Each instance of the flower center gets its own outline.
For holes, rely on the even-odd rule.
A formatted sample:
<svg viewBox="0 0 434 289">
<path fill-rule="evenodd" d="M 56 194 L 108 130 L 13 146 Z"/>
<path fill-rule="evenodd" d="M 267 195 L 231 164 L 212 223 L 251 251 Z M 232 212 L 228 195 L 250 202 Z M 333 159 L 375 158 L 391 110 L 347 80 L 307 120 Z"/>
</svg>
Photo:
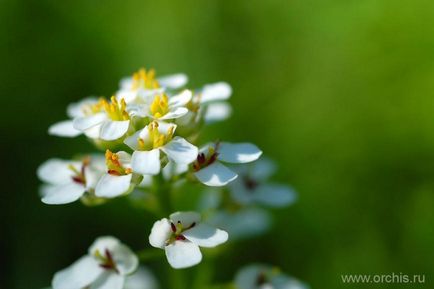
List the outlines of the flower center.
<svg viewBox="0 0 434 289">
<path fill-rule="evenodd" d="M 184 227 L 182 223 L 179 220 L 175 225 L 172 221 L 171 224 L 171 226 L 172 234 L 168 240 L 166 240 L 166 246 L 178 240 L 184 241 L 185 240 L 186 240 L 185 236 L 182 234 L 187 230 L 193 228 L 196 224 L 194 221 L 190 226 L 186 227 Z"/>
<path fill-rule="evenodd" d="M 119 272 L 116 266 L 116 264 L 111 253 L 108 249 L 105 249 L 104 254 L 103 256 L 99 251 L 100 250 L 96 250 L 94 254 L 100 263 L 99 265 L 103 268 L 109 270 L 113 270 L 117 272 L 118 273 Z"/>
<path fill-rule="evenodd" d="M 148 126 L 148 134 L 149 136 L 147 140 L 140 138 L 138 140 L 138 145 L 140 150 L 149 150 L 161 147 L 167 143 L 172 140 L 174 132 L 175 126 L 170 126 L 166 134 L 161 133 L 159 130 L 159 125 L 156 121 L 152 121 Z"/>
<path fill-rule="evenodd" d="M 84 186 L 86 183 L 85 172 L 85 168 L 89 165 L 90 161 L 90 158 L 86 157 L 82 162 L 82 164 L 80 170 L 79 170 L 75 167 L 73 165 L 69 165 L 68 168 L 74 172 L 74 175 L 72 176 L 72 180 L 76 183 L 80 184 Z"/>
<path fill-rule="evenodd" d="M 198 171 L 201 169 L 210 165 L 216 161 L 219 154 L 218 151 L 219 145 L 218 141 L 214 146 L 210 146 L 209 145 L 207 154 L 203 153 L 199 153 L 196 160 L 193 164 L 193 167 L 194 171 Z"/>
<path fill-rule="evenodd" d="M 121 101 L 118 101 L 115 96 L 111 96 L 110 102 L 103 98 L 102 98 L 96 103 L 92 105 L 88 105 L 83 107 L 84 115 L 92 115 L 100 112 L 105 111 L 109 118 L 115 121 L 121 121 L 130 119 L 128 112 L 126 110 L 126 103 L 124 99 L 121 99 Z"/>
<path fill-rule="evenodd" d="M 121 163 L 119 160 L 119 156 L 115 153 L 113 153 L 109 150 L 107 149 L 105 154 L 107 170 L 108 174 L 118 176 L 131 174 L 132 172 L 131 168 L 125 168 Z"/>
<path fill-rule="evenodd" d="M 131 90 L 136 90 L 140 88 L 145 89 L 156 89 L 160 87 L 158 82 L 155 77 L 155 70 L 151 69 L 147 71 L 146 70 L 142 68 L 137 72 L 133 74 L 132 79 L 132 85 Z"/>
<path fill-rule="evenodd" d="M 259 185 L 259 183 L 255 180 L 248 176 L 243 176 L 243 180 L 244 184 L 247 189 L 252 191 L 256 189 Z"/>
<path fill-rule="evenodd" d="M 163 95 L 156 95 L 151 105 L 150 106 L 150 110 L 154 118 L 160 118 L 168 113 L 169 111 L 168 96 L 165 94 L 161 94 Z"/>
</svg>

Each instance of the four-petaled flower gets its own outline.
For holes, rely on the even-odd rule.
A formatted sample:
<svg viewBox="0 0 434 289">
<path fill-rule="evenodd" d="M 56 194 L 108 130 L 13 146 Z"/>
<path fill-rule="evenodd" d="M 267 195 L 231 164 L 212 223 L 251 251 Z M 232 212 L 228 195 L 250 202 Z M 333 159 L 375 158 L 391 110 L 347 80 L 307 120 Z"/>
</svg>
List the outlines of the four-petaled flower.
<svg viewBox="0 0 434 289">
<path fill-rule="evenodd" d="M 42 201 L 47 204 L 64 204 L 73 202 L 81 198 L 85 192 L 93 192 L 97 182 L 103 173 L 104 167 L 104 162 L 102 157 L 96 156 L 84 158 L 82 161 L 77 161 L 57 159 L 50 159 L 45 162 L 38 168 L 37 173 L 38 177 L 43 181 L 47 183 L 41 187 Z"/>
<path fill-rule="evenodd" d="M 196 160 L 193 165 L 194 174 L 199 181 L 208 186 L 223 186 L 237 178 L 237 174 L 232 170 L 225 166 L 221 162 L 236 164 L 248 163 L 256 160 L 261 156 L 262 152 L 257 146 L 249 143 L 238 143 L 218 142 L 209 144 L 201 148 Z"/>
<path fill-rule="evenodd" d="M 154 223 L 149 239 L 150 244 L 154 247 L 164 249 L 169 263 L 173 268 L 185 268 L 193 266 L 199 263 L 202 259 L 202 255 L 199 246 L 204 247 L 214 247 L 227 241 L 229 235 L 225 231 L 212 227 L 201 222 L 201 218 L 199 214 L 195 212 L 177 212 L 170 215 L 169 219 L 164 218 Z"/>
<path fill-rule="evenodd" d="M 143 129 L 128 137 L 123 141 L 134 150 L 132 155 L 131 166 L 135 173 L 146 175 L 155 175 L 159 173 L 161 168 L 160 154 L 160 150 L 164 152 L 170 160 L 178 164 L 189 164 L 195 160 L 199 149 L 179 136 L 173 137 L 177 125 L 161 122 L 153 121 Z"/>
<path fill-rule="evenodd" d="M 273 161 L 266 158 L 262 158 L 249 166 L 238 168 L 237 170 L 239 177 L 233 182 L 229 186 L 233 199 L 242 205 L 260 204 L 272 207 L 281 207 L 286 206 L 292 203 L 296 200 L 296 193 L 292 188 L 288 186 L 270 182 L 267 182 L 268 178 L 275 172 L 276 167 Z"/>
<path fill-rule="evenodd" d="M 108 236 L 98 238 L 89 249 L 88 254 L 82 257 L 71 265 L 55 274 L 52 283 L 53 289 L 81 289 L 85 288 L 100 289 L 108 288 L 113 289 L 120 289 L 124 288 L 126 277 L 131 274 L 137 269 L 138 263 L 138 258 L 131 250 L 117 239 L 113 237 Z"/>
</svg>

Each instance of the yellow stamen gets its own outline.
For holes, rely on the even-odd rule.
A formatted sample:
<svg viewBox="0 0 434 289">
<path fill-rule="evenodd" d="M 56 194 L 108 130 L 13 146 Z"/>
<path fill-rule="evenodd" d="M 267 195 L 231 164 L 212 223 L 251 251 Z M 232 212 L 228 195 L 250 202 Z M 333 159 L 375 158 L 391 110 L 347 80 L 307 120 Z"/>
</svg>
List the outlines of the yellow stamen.
<svg viewBox="0 0 434 289">
<path fill-rule="evenodd" d="M 142 68 L 137 72 L 133 74 L 132 79 L 132 90 L 135 90 L 140 88 L 145 89 L 156 89 L 160 87 L 158 82 L 155 77 L 155 70 L 151 69 L 147 71 L 146 70 Z"/>
<path fill-rule="evenodd" d="M 160 118 L 169 112 L 169 109 L 168 98 L 166 94 L 162 94 L 162 95 L 156 95 L 150 107 L 151 112 L 154 117 L 158 119 L 159 118 Z"/>
<path fill-rule="evenodd" d="M 158 148 L 168 143 L 173 138 L 174 130 L 175 126 L 170 126 L 166 134 L 164 134 L 159 131 L 159 126 L 157 122 L 153 120 L 148 126 L 148 130 L 149 138 L 150 142 L 148 144 L 142 139 L 138 139 L 138 144 L 140 149 L 144 150 Z"/>
<path fill-rule="evenodd" d="M 114 175 L 118 175 L 118 176 L 122 175 L 126 175 L 132 173 L 132 170 L 129 168 L 124 168 L 120 161 L 119 162 L 119 157 L 116 153 L 112 153 L 111 151 L 107 149 L 105 154 L 107 170 L 109 174 Z"/>
</svg>

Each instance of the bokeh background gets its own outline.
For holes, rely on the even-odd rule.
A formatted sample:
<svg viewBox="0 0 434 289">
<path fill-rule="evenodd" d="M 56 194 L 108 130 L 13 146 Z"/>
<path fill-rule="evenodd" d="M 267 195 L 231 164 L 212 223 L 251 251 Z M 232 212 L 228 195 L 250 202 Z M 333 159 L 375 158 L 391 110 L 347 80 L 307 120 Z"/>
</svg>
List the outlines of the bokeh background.
<svg viewBox="0 0 434 289">
<path fill-rule="evenodd" d="M 183 71 L 190 75 L 190 87 L 224 79 L 233 85 L 234 115 L 230 120 L 212 127 L 207 133 L 209 137 L 256 143 L 271 157 L 279 161 L 280 168 L 276 180 L 290 183 L 299 191 L 299 202 L 290 208 L 275 211 L 276 223 L 269 235 L 243 242 L 218 262 L 217 281 L 229 281 L 239 267 L 251 261 L 273 263 L 316 288 L 432 288 L 434 267 L 434 3 L 426 0 L 347 0 L 319 1 L 315 0 L 165 1 L 110 1 L 1 0 L 0 5 L 0 51 L 2 176 L 1 213 L 2 222 L 0 288 L 11 289 L 41 288 L 49 284 L 53 273 L 82 255 L 96 236 L 106 234 L 116 235 L 137 250 L 144 246 L 153 220 L 151 216 L 131 207 L 122 199 L 97 208 L 89 208 L 77 203 L 65 206 L 49 206 L 41 204 L 37 192 L 36 166 L 52 156 L 68 158 L 78 152 L 92 151 L 92 146 L 83 139 L 64 139 L 47 136 L 47 127 L 53 122 L 64 119 L 66 104 L 89 95 L 109 95 L 115 91 L 119 79 L 141 67 L 154 67 L 160 75 Z M 346 285 L 341 283 L 340 274 L 385 274 L 390 273 L 426 274 L 427 285 Z M 165 268 L 156 262 L 149 264 L 162 280 Z"/>
</svg>

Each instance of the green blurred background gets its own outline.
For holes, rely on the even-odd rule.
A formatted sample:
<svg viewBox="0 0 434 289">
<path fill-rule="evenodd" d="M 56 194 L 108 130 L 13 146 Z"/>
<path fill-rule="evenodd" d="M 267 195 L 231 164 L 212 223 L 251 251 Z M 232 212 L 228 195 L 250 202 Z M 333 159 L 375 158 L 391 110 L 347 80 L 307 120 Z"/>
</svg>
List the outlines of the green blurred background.
<svg viewBox="0 0 434 289">
<path fill-rule="evenodd" d="M 299 202 L 290 208 L 275 211 L 276 221 L 273 231 L 266 235 L 243 243 L 218 262 L 217 281 L 231 280 L 237 268 L 253 260 L 275 264 L 316 288 L 379 288 L 381 285 L 346 285 L 341 283 L 340 274 L 385 274 L 389 273 L 426 274 L 427 285 L 382 284 L 382 288 L 432 288 L 434 268 L 434 13 L 434 2 L 426 0 L 351 0 L 317 1 L 313 0 L 169 1 L 110 1 L 0 0 L 1 110 L 2 177 L 1 289 L 31 289 L 49 285 L 53 273 L 82 255 L 97 235 L 113 234 L 137 249 L 145 245 L 153 218 L 139 210 L 131 209 L 123 199 L 97 208 L 88 208 L 78 203 L 65 206 L 48 206 L 41 203 L 37 193 L 36 166 L 52 156 L 67 158 L 78 152 L 92 151 L 92 146 L 83 139 L 64 139 L 47 136 L 46 130 L 50 124 L 65 118 L 65 105 L 88 95 L 109 95 L 116 90 L 119 79 L 142 66 L 155 68 L 160 75 L 184 71 L 191 77 L 190 86 L 195 87 L 210 82 L 224 80 L 232 84 L 234 113 L 230 120 L 212 127 L 207 133 L 209 137 L 237 141 L 251 141 L 259 145 L 270 157 L 279 160 L 280 168 L 276 180 L 291 183 L 299 192 Z M 150 264 L 162 279 L 166 265 Z"/>
</svg>

